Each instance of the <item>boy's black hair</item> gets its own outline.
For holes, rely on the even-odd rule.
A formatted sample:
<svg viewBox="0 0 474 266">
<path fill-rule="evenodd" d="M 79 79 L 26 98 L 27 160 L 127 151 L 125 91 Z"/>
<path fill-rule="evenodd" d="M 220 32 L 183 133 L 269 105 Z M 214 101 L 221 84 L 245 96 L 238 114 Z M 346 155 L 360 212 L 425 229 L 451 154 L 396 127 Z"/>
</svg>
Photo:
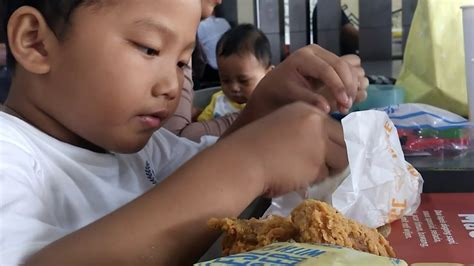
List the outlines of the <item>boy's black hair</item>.
<svg viewBox="0 0 474 266">
<path fill-rule="evenodd" d="M 12 14 L 19 8 L 23 6 L 30 6 L 38 10 L 42 14 L 48 25 L 56 35 L 60 39 L 64 38 L 73 11 L 81 5 L 86 4 L 90 4 L 100 2 L 99 0 L 2 0 L 2 7 L 3 13 L 1 14 L 3 19 L 1 33 L 2 34 L 7 46 L 7 65 L 10 70 L 13 71 L 16 63 L 16 61 L 11 52 L 8 43 L 7 28 L 8 22 Z"/>
<path fill-rule="evenodd" d="M 255 26 L 251 24 L 241 24 L 231 29 L 225 33 L 223 35 L 218 42 L 216 49 L 216 53 L 218 57 L 221 56 L 226 57 L 235 54 L 244 54 L 249 53 L 255 56 L 260 63 L 267 68 L 271 66 L 271 48 L 269 40 L 264 33 Z"/>
</svg>

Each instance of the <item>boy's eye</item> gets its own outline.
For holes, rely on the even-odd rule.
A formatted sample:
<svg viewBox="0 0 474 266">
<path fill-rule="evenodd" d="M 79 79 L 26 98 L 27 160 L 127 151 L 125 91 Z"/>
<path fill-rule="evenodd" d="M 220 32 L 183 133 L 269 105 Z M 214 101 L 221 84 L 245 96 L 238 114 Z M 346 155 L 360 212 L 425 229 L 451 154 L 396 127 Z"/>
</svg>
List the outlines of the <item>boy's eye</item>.
<svg viewBox="0 0 474 266">
<path fill-rule="evenodd" d="M 184 62 L 178 62 L 177 66 L 182 69 L 186 69 L 188 66 L 188 64 Z"/>
<path fill-rule="evenodd" d="M 137 44 L 137 48 L 143 53 L 149 56 L 157 56 L 161 53 L 158 50 L 141 45 Z"/>
</svg>

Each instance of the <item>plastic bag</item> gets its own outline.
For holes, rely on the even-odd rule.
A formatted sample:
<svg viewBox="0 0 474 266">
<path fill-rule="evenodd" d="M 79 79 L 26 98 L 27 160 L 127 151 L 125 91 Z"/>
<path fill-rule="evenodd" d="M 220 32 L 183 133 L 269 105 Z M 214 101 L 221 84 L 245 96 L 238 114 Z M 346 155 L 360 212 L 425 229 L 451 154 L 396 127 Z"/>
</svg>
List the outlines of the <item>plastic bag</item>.
<svg viewBox="0 0 474 266">
<path fill-rule="evenodd" d="M 400 104 L 377 109 L 386 112 L 397 128 L 401 144 L 404 152 L 406 156 L 460 155 L 474 148 L 472 143 L 474 139 L 474 123 L 469 121 L 458 115 L 436 107 L 424 104 Z"/>
<path fill-rule="evenodd" d="M 461 5 L 474 4 L 474 0 L 419 0 L 412 22 L 405 50 L 403 67 L 397 83 L 406 89 L 406 102 L 415 102 L 431 104 L 464 116 L 468 114 L 467 99 L 466 78 L 464 59 L 464 50 L 462 16 Z"/>
<path fill-rule="evenodd" d="M 293 208 L 307 198 L 311 198 L 327 202 L 346 216 L 372 228 L 376 228 L 410 214 L 414 213 L 420 204 L 420 195 L 422 191 L 423 179 L 416 169 L 405 161 L 398 137 L 396 129 L 386 113 L 374 110 L 351 113 L 342 120 L 349 161 L 350 174 L 343 174 L 336 177 L 330 177 L 321 183 L 314 185 L 303 192 L 293 192 L 277 198 L 272 199 L 272 203 L 265 215 L 275 214 L 285 216 L 289 214 Z"/>
<path fill-rule="evenodd" d="M 251 252 L 243 253 L 217 259 L 207 262 L 199 263 L 194 265 L 201 266 L 248 265 L 297 265 L 301 266 L 309 265 L 345 266 L 346 265 L 370 265 L 385 266 L 408 265 L 405 261 L 397 259 L 378 256 L 368 253 L 357 251 L 352 249 L 326 245 L 318 245 L 295 243 L 276 243 Z"/>
</svg>

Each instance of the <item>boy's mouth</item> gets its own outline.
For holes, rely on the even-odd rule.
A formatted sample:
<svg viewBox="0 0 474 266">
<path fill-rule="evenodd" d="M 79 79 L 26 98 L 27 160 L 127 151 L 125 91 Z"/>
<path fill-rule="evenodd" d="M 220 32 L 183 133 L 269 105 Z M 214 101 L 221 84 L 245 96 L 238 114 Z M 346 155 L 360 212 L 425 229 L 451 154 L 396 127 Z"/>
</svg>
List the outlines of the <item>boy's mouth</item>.
<svg viewBox="0 0 474 266">
<path fill-rule="evenodd" d="M 168 115 L 166 111 L 160 111 L 158 112 L 153 113 L 149 114 L 141 115 L 138 116 L 141 122 L 146 126 L 150 128 L 159 128 L 164 120 L 168 117 Z"/>
</svg>

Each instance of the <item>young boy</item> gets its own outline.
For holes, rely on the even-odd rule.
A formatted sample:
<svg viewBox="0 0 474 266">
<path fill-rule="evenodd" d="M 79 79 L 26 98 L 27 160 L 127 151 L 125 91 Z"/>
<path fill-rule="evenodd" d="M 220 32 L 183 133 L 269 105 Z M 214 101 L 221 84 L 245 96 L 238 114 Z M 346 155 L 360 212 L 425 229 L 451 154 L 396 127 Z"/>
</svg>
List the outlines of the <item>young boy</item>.
<svg viewBox="0 0 474 266">
<path fill-rule="evenodd" d="M 274 196 L 304 187 L 332 171 L 339 171 L 347 166 L 342 130 L 339 124 L 327 118 L 328 102 L 320 95 L 313 92 L 325 84 L 342 108 L 349 108 L 351 100 L 361 89 L 358 84 L 365 84 L 362 71 L 355 61 L 353 65 L 316 46 L 307 47 L 292 55 L 263 79 L 240 116 L 218 143 L 202 151 L 209 143 L 193 143 L 158 128 L 176 107 L 183 81 L 183 69 L 191 56 L 201 9 L 199 0 L 101 0 L 37 0 L 33 1 L 9 0 L 7 4 L 8 64 L 14 72 L 5 112 L 0 112 L 0 163 L 1 213 L 0 264 L 55 265 L 166 265 L 190 264 L 195 261 L 218 236 L 207 229 L 206 222 L 211 217 L 237 216 L 258 195 Z"/>
<path fill-rule="evenodd" d="M 198 121 L 203 121 L 215 118 L 221 117 L 227 114 L 240 111 L 244 108 L 253 91 L 262 78 L 274 67 L 271 64 L 271 51 L 270 44 L 265 34 L 253 25 L 249 24 L 242 24 L 228 31 L 222 36 L 217 45 L 216 52 L 222 90 L 213 95 L 209 104 L 198 117 Z"/>
</svg>

